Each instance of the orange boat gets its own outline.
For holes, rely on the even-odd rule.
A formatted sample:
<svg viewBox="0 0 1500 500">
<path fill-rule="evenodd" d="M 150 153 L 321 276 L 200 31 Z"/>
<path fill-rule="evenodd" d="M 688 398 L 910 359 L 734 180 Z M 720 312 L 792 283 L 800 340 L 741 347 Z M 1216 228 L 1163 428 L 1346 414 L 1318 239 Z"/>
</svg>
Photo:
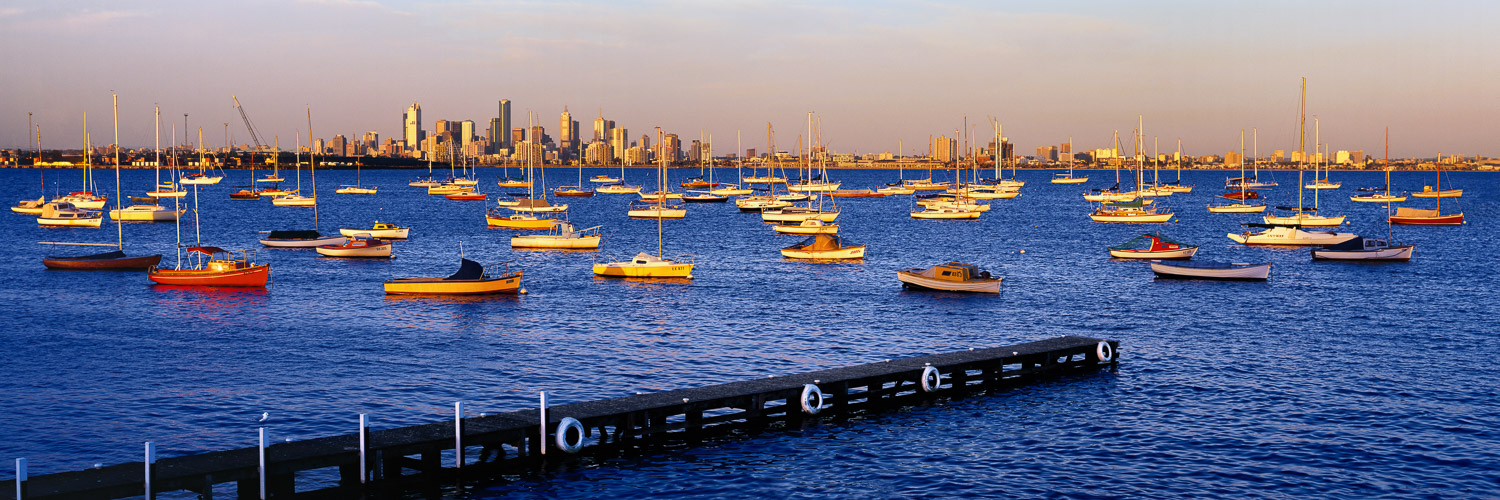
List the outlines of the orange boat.
<svg viewBox="0 0 1500 500">
<path fill-rule="evenodd" d="M 192 247 L 186 250 L 189 255 L 195 257 L 196 267 L 186 269 L 162 269 L 154 267 L 148 271 L 148 278 L 155 283 L 166 285 L 191 286 L 264 288 L 270 279 L 269 264 L 255 264 L 248 252 L 232 252 L 216 247 Z"/>
<path fill-rule="evenodd" d="M 836 190 L 828 193 L 829 196 L 834 197 L 882 197 L 887 196 L 887 193 L 881 193 L 868 189 L 859 189 L 855 190 Z"/>
</svg>

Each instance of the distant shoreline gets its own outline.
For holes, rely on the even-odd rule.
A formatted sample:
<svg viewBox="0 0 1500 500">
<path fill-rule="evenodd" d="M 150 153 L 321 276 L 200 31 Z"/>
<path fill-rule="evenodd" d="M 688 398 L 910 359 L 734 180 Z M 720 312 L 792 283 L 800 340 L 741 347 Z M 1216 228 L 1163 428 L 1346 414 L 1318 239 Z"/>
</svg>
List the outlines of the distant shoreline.
<svg viewBox="0 0 1500 500">
<path fill-rule="evenodd" d="M 1466 165 L 1456 168 L 1443 168 L 1444 171 L 1463 171 L 1492 172 L 1500 170 L 1500 166 L 1477 166 Z M 390 170 L 421 171 L 428 170 L 425 165 L 420 167 L 412 166 L 362 166 L 367 170 Z M 1321 170 L 1337 172 L 1382 172 L 1381 168 L 1330 168 Z M 897 167 L 831 167 L 827 170 L 903 170 Z M 1182 171 L 1206 171 L 1239 172 L 1239 168 L 1214 167 L 1208 168 L 1183 168 Z M 1074 167 L 1075 172 L 1112 172 L 1117 169 L 1106 167 Z M 317 170 L 356 170 L 354 165 L 319 165 Z M 1040 171 L 1067 171 L 1066 167 L 1021 167 L 1015 170 Z M 78 170 L 87 168 L 83 165 L 65 166 L 48 165 L 40 168 L 47 170 Z M 1393 171 L 1432 171 L 1440 169 L 1408 166 L 1392 168 Z M 1300 169 L 1284 167 L 1260 167 L 1261 171 L 1274 171 L 1295 172 Z M 621 169 L 620 165 L 582 165 L 586 169 Z M 236 166 L 224 166 L 212 170 L 248 171 L 252 168 Z M 150 170 L 157 167 L 128 165 L 119 167 L 124 170 Z M 577 165 L 549 165 L 539 168 L 554 169 L 578 169 Z M 0 165 L 4 169 L 22 169 L 39 168 L 30 165 Z M 655 166 L 642 165 L 623 167 L 629 170 L 655 170 Z M 525 168 L 517 165 L 477 165 L 486 168 Z M 667 168 L 673 170 L 698 170 L 698 166 L 672 166 Z M 734 170 L 734 167 L 714 167 L 716 171 Z M 912 167 L 904 170 L 925 171 L 926 167 Z M 1160 172 L 1176 172 L 1177 168 L 1162 168 Z M 179 170 L 197 172 L 197 167 L 180 168 Z M 934 171 L 953 171 L 951 168 L 933 168 Z M 113 166 L 95 165 L 100 169 L 113 169 Z M 283 170 L 295 173 L 295 168 L 284 166 Z M 433 172 L 448 169 L 444 164 L 442 168 L 434 167 Z M 993 167 L 980 167 L 980 171 L 989 170 L 993 172 Z M 271 170 L 270 168 L 258 167 L 252 170 Z M 1123 172 L 1132 169 L 1119 169 Z M 1003 170 L 1013 170 L 1008 167 Z M 1314 170 L 1309 168 L 1302 171 Z"/>
</svg>

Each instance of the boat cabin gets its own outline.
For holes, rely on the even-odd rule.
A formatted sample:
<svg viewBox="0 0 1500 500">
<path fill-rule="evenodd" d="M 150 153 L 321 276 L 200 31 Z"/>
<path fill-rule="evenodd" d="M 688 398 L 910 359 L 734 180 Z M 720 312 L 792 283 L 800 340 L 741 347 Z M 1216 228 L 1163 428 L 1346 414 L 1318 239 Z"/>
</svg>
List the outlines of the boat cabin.
<svg viewBox="0 0 1500 500">
<path fill-rule="evenodd" d="M 956 262 L 950 262 L 932 267 L 923 274 L 930 278 L 945 281 L 962 282 L 976 279 L 991 279 L 990 273 L 986 271 L 980 271 L 977 266 Z"/>
</svg>

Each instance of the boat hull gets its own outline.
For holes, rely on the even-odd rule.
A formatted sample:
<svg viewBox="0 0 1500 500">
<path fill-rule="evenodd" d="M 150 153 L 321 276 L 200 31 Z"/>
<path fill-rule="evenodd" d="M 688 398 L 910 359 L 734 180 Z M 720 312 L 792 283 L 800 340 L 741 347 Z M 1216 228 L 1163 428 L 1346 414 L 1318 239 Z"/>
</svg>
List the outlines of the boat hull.
<svg viewBox="0 0 1500 500">
<path fill-rule="evenodd" d="M 1371 195 L 1363 196 L 1355 195 L 1350 197 L 1350 201 L 1369 203 L 1397 203 L 1406 201 L 1408 198 L 1404 196 Z"/>
<path fill-rule="evenodd" d="M 407 239 L 410 231 L 410 227 L 404 227 L 392 229 L 358 229 L 342 228 L 339 230 L 340 234 L 346 237 L 353 237 L 359 234 L 367 234 L 375 238 L 390 239 Z"/>
<path fill-rule="evenodd" d="M 501 278 L 485 280 L 447 280 L 440 278 L 414 278 L 393 280 L 384 283 L 384 292 L 389 295 L 476 295 L 499 294 L 518 294 L 522 283 L 522 274 L 518 272 Z"/>
<path fill-rule="evenodd" d="M 840 212 L 793 212 L 789 213 L 772 211 L 773 212 L 761 211 L 762 220 L 766 222 L 800 222 L 811 219 L 816 219 L 825 222 L 832 222 L 838 218 Z"/>
<path fill-rule="evenodd" d="M 1247 245 L 1316 246 L 1332 245 L 1345 242 L 1358 236 L 1353 233 L 1337 233 L 1303 231 L 1293 228 L 1278 227 L 1259 232 L 1231 233 L 1227 235 L 1231 240 Z"/>
<path fill-rule="evenodd" d="M 114 220 L 130 222 L 154 222 L 175 221 L 188 210 L 184 209 L 179 211 L 163 208 L 165 207 L 157 207 L 154 209 L 136 209 L 128 208 L 109 211 L 110 218 Z"/>
<path fill-rule="evenodd" d="M 1279 224 L 1326 227 L 1343 225 L 1346 218 L 1345 216 L 1330 217 L 1322 216 L 1304 216 L 1264 216 L 1263 221 L 1267 224 Z"/>
<path fill-rule="evenodd" d="M 389 242 L 384 244 L 359 247 L 327 246 L 320 246 L 315 249 L 321 255 L 329 257 L 352 258 L 391 258 L 392 245 Z"/>
<path fill-rule="evenodd" d="M 658 218 L 667 219 L 680 219 L 685 218 L 686 213 L 686 209 L 674 209 L 670 208 L 660 209 L 650 208 L 652 209 L 627 210 L 627 217 L 638 219 L 654 219 Z"/>
<path fill-rule="evenodd" d="M 287 248 L 309 248 L 327 245 L 338 245 L 346 242 L 347 238 L 340 236 L 330 236 L 310 239 L 273 239 L 269 238 L 259 240 L 261 244 L 268 247 Z"/>
<path fill-rule="evenodd" d="M 1271 267 L 1270 263 L 1251 265 L 1233 265 L 1221 267 L 1189 267 L 1156 262 L 1150 264 L 1152 270 L 1158 277 L 1176 279 L 1238 280 L 1247 281 L 1264 281 L 1268 279 Z"/>
<path fill-rule="evenodd" d="M 336 194 L 363 194 L 370 195 L 377 194 L 377 188 L 347 187 L 336 190 Z"/>
<path fill-rule="evenodd" d="M 1076 184 L 1083 183 L 1088 181 L 1088 177 L 1069 177 L 1065 178 L 1053 178 L 1050 182 L 1054 184 Z"/>
<path fill-rule="evenodd" d="M 639 264 L 631 262 L 621 262 L 598 264 L 592 265 L 592 271 L 596 276 L 607 277 L 638 278 L 684 278 L 691 279 L 694 265 L 667 261 L 668 262 L 655 262 L 648 264 Z"/>
<path fill-rule="evenodd" d="M 1199 247 L 1188 247 L 1179 249 L 1150 251 L 1151 250 L 1123 250 L 1111 249 L 1109 252 L 1112 257 L 1126 259 L 1188 259 L 1194 256 Z"/>
<path fill-rule="evenodd" d="M 839 225 L 825 225 L 811 226 L 799 224 L 778 224 L 772 227 L 776 232 L 786 234 L 837 234 Z"/>
<path fill-rule="evenodd" d="M 555 235 L 523 235 L 511 237 L 510 243 L 513 248 L 543 248 L 566 249 L 596 249 L 600 247 L 601 236 L 567 237 Z"/>
<path fill-rule="evenodd" d="M 1232 204 L 1231 205 L 1217 206 L 1209 205 L 1207 208 L 1210 213 L 1263 213 L 1267 207 L 1266 205 Z"/>
<path fill-rule="evenodd" d="M 264 288 L 270 279 L 269 264 L 262 264 L 229 271 L 186 270 L 166 269 L 154 269 L 148 273 L 148 277 L 152 282 L 164 285 L 188 286 Z"/>
<path fill-rule="evenodd" d="M 856 246 L 844 247 L 832 250 L 805 250 L 793 248 L 785 248 L 781 249 L 781 253 L 784 257 L 798 259 L 863 259 L 866 248 L 865 244 Z"/>
<path fill-rule="evenodd" d="M 184 178 L 179 180 L 179 184 L 188 185 L 210 185 L 217 184 L 224 178 L 221 176 L 210 176 L 206 177 L 202 177 Z"/>
<path fill-rule="evenodd" d="M 1389 217 L 1390 224 L 1405 225 L 1460 225 L 1464 223 L 1464 216 L 1461 212 L 1457 214 L 1452 214 L 1433 216 L 1393 216 Z"/>
<path fill-rule="evenodd" d="M 67 257 L 45 257 L 42 264 L 49 269 L 70 270 L 148 270 L 159 263 L 163 255 L 157 254 L 147 256 L 115 258 L 111 259 L 98 259 Z"/>
<path fill-rule="evenodd" d="M 538 219 L 532 218 L 516 219 L 505 217 L 486 216 L 486 220 L 489 227 L 517 229 L 538 230 L 544 230 L 551 229 L 555 223 L 557 219 Z"/>
<path fill-rule="evenodd" d="M 1003 278 L 996 278 L 988 280 L 977 280 L 961 282 L 946 281 L 929 278 L 907 271 L 898 271 L 897 276 L 904 288 L 913 288 L 927 290 L 957 292 L 990 293 L 999 293 Z"/>
<path fill-rule="evenodd" d="M 1461 197 L 1463 193 L 1463 189 L 1453 189 L 1437 191 L 1433 191 L 1429 189 L 1419 192 L 1411 193 L 1411 196 L 1421 198 L 1454 198 Z"/>
<path fill-rule="evenodd" d="M 1120 223 L 1167 223 L 1174 215 L 1174 213 L 1163 213 L 1161 214 L 1125 215 L 1091 214 L 1090 217 L 1095 222 Z"/>
<path fill-rule="evenodd" d="M 949 220 L 976 219 L 980 218 L 981 212 L 975 211 L 945 210 L 925 210 L 927 211 L 910 212 L 911 217 L 917 219 L 940 220 Z"/>
<path fill-rule="evenodd" d="M 1310 252 L 1313 260 L 1372 260 L 1405 261 L 1410 260 L 1414 252 L 1414 245 L 1403 245 L 1400 246 L 1368 250 L 1344 250 L 1312 249 Z"/>
</svg>

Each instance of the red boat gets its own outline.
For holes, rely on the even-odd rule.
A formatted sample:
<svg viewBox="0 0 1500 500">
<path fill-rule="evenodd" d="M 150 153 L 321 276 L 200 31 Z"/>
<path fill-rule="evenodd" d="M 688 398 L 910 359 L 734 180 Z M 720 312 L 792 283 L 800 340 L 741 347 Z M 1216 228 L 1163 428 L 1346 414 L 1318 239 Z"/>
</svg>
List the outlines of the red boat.
<svg viewBox="0 0 1500 500">
<path fill-rule="evenodd" d="M 837 190 L 827 193 L 831 197 L 883 197 L 887 194 L 873 191 L 869 189 L 861 189 L 857 190 Z"/>
<path fill-rule="evenodd" d="M 247 252 L 231 252 L 215 247 L 192 247 L 186 250 L 190 256 L 196 257 L 196 267 L 188 269 L 168 269 L 152 268 L 148 273 L 148 278 L 155 283 L 166 285 L 222 287 L 239 287 L 264 288 L 270 278 L 269 264 L 254 264 Z"/>
<path fill-rule="evenodd" d="M 553 194 L 558 197 L 591 197 L 595 195 L 595 189 L 585 189 L 578 187 L 564 187 L 560 188 L 554 189 Z"/>
<path fill-rule="evenodd" d="M 445 195 L 445 198 L 453 200 L 484 200 L 488 197 L 486 194 L 470 191 L 467 192 L 453 193 Z"/>
<path fill-rule="evenodd" d="M 1438 210 L 1427 210 L 1404 207 L 1398 207 L 1396 213 L 1388 218 L 1390 224 L 1407 225 L 1460 225 L 1464 223 L 1464 214 L 1460 212 L 1455 214 L 1440 214 Z"/>
<path fill-rule="evenodd" d="M 50 269 L 89 270 L 143 270 L 148 269 L 158 264 L 162 256 L 160 254 L 145 256 L 129 257 L 122 251 L 117 250 L 109 252 L 83 256 L 69 257 L 48 256 L 43 258 L 43 264 Z"/>
<path fill-rule="evenodd" d="M 1225 198 L 1239 200 L 1254 199 L 1258 199 L 1260 195 L 1255 191 L 1245 190 L 1243 191 L 1231 191 L 1222 196 Z"/>
</svg>

